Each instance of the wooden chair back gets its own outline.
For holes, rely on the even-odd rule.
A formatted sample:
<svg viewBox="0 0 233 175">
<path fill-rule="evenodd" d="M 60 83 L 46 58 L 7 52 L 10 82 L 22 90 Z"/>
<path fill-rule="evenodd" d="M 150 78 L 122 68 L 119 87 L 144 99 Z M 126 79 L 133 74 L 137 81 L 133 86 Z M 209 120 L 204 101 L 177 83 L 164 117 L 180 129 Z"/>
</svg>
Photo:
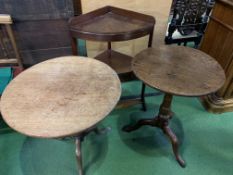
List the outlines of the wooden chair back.
<svg viewBox="0 0 233 175">
<path fill-rule="evenodd" d="M 173 0 L 172 13 L 172 17 L 168 27 L 168 33 L 165 39 L 165 44 L 179 43 L 177 44 L 184 43 L 184 45 L 186 45 L 188 41 L 189 42 L 193 41 L 195 43 L 195 47 L 199 47 L 198 46 L 204 33 L 205 28 L 206 28 L 213 5 L 215 0 Z M 177 35 L 181 34 L 180 35 L 177 39 L 177 36 L 173 36 L 173 35 L 177 29 Z"/>
<path fill-rule="evenodd" d="M 19 50 L 16 43 L 13 31 L 12 32 L 11 24 L 13 23 L 10 15 L 4 14 L 0 14 L 0 67 L 12 66 L 16 66 L 20 68 L 21 69 L 23 69 L 23 66 L 19 51 Z"/>
</svg>

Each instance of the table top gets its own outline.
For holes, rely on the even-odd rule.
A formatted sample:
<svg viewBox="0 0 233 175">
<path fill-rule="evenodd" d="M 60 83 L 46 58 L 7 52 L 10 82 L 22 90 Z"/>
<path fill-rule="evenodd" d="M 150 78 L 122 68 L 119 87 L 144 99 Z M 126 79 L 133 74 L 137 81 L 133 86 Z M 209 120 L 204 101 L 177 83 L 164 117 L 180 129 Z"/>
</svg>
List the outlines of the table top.
<svg viewBox="0 0 233 175">
<path fill-rule="evenodd" d="M 47 138 L 55 138 L 76 135 L 87 129 L 91 128 L 107 116 L 116 105 L 121 95 L 121 85 L 118 77 L 114 70 L 105 64 L 101 62 L 91 58 L 72 56 L 68 56 L 64 57 L 60 57 L 39 63 L 23 72 L 19 75 L 8 85 L 3 94 L 1 100 L 1 111 L 3 118 L 9 126 L 19 132 L 29 136 Z"/>
<path fill-rule="evenodd" d="M 199 50 L 187 47 L 182 46 L 170 45 L 162 45 L 155 48 L 150 48 L 143 51 L 138 54 L 133 61 L 132 68 L 137 77 L 148 85 L 152 87 L 160 90 L 166 93 L 183 96 L 201 96 L 209 94 L 215 92 L 222 87 L 225 81 L 225 75 L 223 70 L 221 66 L 210 56 Z"/>
<path fill-rule="evenodd" d="M 123 9 L 110 6 L 107 6 L 102 8 L 98 9 L 86 14 L 71 18 L 69 22 L 69 26 L 72 36 L 84 39 L 104 41 L 121 41 L 138 38 L 146 35 L 153 31 L 155 20 L 153 16 L 146 15 L 139 13 Z"/>
</svg>

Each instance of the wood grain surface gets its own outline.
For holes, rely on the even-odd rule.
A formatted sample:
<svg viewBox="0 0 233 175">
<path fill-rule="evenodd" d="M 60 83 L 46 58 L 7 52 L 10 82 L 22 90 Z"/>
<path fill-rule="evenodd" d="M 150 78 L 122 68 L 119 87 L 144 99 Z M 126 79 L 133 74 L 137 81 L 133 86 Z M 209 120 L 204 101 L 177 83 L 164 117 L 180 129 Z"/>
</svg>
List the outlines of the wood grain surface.
<svg viewBox="0 0 233 175">
<path fill-rule="evenodd" d="M 87 40 L 100 41 L 123 41 L 138 38 L 149 34 L 153 31 L 155 23 L 155 18 L 151 16 L 123 9 L 110 6 L 105 6 L 105 7 L 95 10 L 89 13 L 74 17 L 70 19 L 69 24 L 71 36 Z"/>
<path fill-rule="evenodd" d="M 1 112 L 4 119 L 9 126 L 19 132 L 29 136 L 47 138 L 54 138 L 74 135 L 92 127 L 108 115 L 118 102 L 121 92 L 121 85 L 118 76 L 110 67 L 103 63 L 94 59 L 74 56 L 68 56 L 64 57 L 60 57 L 46 61 L 36 65 L 25 71 L 18 76 L 8 85 L 1 98 Z"/>
<path fill-rule="evenodd" d="M 224 83 L 225 79 L 225 75 L 223 70 L 221 66 L 210 56 L 198 50 L 182 46 L 157 46 L 159 47 L 147 49 L 138 54 L 133 61 L 132 68 L 137 77 L 143 81 L 150 86 L 170 94 L 185 96 L 200 96 L 208 94 L 216 91 L 221 88 Z"/>
<path fill-rule="evenodd" d="M 105 63 L 114 69 L 118 74 L 127 73 L 131 72 L 132 71 L 131 64 L 133 57 L 131 57 L 127 55 L 117 52 L 113 50 L 106 50 L 106 51 L 96 56 L 95 59 L 96 59 Z"/>
<path fill-rule="evenodd" d="M 164 40 L 166 32 L 170 8 L 171 8 L 172 0 L 146 0 L 148 1 L 142 0 L 133 1 L 131 0 L 92 0 L 90 4 L 89 0 L 81 0 L 82 6 L 83 14 L 108 5 L 130 10 L 144 14 L 150 15 L 156 17 L 156 24 L 154 30 L 153 45 L 164 45 Z M 116 42 L 112 44 L 112 48 L 117 51 L 131 56 L 134 56 L 141 51 L 147 48 L 148 36 L 145 37 L 125 42 Z M 99 53 L 105 50 L 106 46 L 105 43 L 95 42 L 91 41 L 87 41 L 87 52 L 89 57 L 93 57 Z"/>
<path fill-rule="evenodd" d="M 106 34 L 114 34 L 118 33 L 131 32 L 135 30 L 143 29 L 144 28 L 153 26 L 151 24 L 141 20 L 130 18 L 126 16 L 121 15 L 110 12 L 109 12 L 97 17 L 90 19 L 82 24 L 77 24 L 77 25 L 73 27 L 77 27 L 81 31 L 92 33 L 97 34 L 95 33 Z"/>
</svg>

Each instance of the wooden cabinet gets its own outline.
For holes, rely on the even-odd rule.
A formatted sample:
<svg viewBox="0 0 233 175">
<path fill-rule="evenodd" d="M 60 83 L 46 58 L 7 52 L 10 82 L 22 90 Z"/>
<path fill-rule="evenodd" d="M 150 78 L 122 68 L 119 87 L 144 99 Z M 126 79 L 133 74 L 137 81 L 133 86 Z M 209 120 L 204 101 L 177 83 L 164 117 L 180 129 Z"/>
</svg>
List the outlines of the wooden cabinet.
<svg viewBox="0 0 233 175">
<path fill-rule="evenodd" d="M 226 75 L 226 81 L 223 87 L 216 93 L 203 98 L 202 101 L 207 110 L 219 113 L 229 111 L 233 111 L 233 0 L 217 0 L 213 10 L 208 26 L 206 30 L 205 35 L 201 44 L 200 49 L 201 50 L 207 53 L 216 59 L 221 65 L 225 71 Z"/>
</svg>

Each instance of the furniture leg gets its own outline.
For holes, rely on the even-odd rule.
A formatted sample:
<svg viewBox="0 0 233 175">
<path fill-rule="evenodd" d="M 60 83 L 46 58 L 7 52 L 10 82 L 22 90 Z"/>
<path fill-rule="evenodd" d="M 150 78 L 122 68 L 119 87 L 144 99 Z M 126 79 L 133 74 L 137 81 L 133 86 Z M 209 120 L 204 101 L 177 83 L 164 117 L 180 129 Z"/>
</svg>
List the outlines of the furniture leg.
<svg viewBox="0 0 233 175">
<path fill-rule="evenodd" d="M 130 132 L 136 130 L 145 125 L 155 126 L 154 125 L 154 120 L 152 119 L 141 119 L 143 120 L 139 120 L 135 125 L 127 125 L 122 128 L 122 130 L 126 132 Z"/>
<path fill-rule="evenodd" d="M 148 110 L 146 109 L 145 98 L 145 86 L 146 86 L 143 82 L 142 84 L 141 95 L 142 109 L 144 111 Z"/>
<path fill-rule="evenodd" d="M 177 161 L 180 165 L 180 166 L 185 167 L 185 163 L 184 161 L 179 154 L 178 148 L 179 146 L 178 140 L 176 136 L 169 127 L 170 126 L 164 125 L 163 127 L 163 131 L 165 135 L 167 135 L 169 139 L 171 142 L 173 150 L 173 152 L 175 156 Z"/>
<path fill-rule="evenodd" d="M 78 55 L 78 39 L 74 38 L 72 38 L 72 44 L 71 42 L 72 50 L 72 54 L 74 55 Z"/>
<path fill-rule="evenodd" d="M 111 50 L 112 49 L 111 42 L 108 42 L 108 50 Z"/>
<path fill-rule="evenodd" d="M 184 161 L 179 154 L 179 147 L 178 140 L 176 136 L 169 127 L 168 125 L 169 121 L 170 120 L 172 116 L 171 117 L 172 112 L 171 111 L 171 107 L 173 96 L 170 94 L 165 93 L 163 101 L 160 107 L 158 118 L 159 126 L 163 131 L 168 137 L 170 140 L 172 145 L 174 156 L 175 154 L 176 159 L 180 165 L 180 166 L 185 167 L 185 163 Z"/>
<path fill-rule="evenodd" d="M 145 89 L 146 85 L 143 83 L 142 84 L 141 95 L 142 109 L 144 111 L 148 110 L 146 109 L 145 98 Z M 154 33 L 153 29 L 150 33 L 149 38 L 148 44 L 148 48 L 152 47 L 153 37 L 153 31 Z"/>
<path fill-rule="evenodd" d="M 3 36 L 2 33 L 3 31 L 1 31 L 2 30 L 4 30 L 2 28 L 2 26 L 0 26 L 0 44 L 1 53 L 3 53 L 3 55 L 5 58 L 9 58 L 9 55 L 6 49 L 7 48 L 3 40 Z"/>
<path fill-rule="evenodd" d="M 82 133 L 81 135 L 75 137 L 76 152 L 76 156 L 78 169 L 79 175 L 84 175 L 83 169 L 82 156 L 81 148 L 81 144 L 85 136 L 89 134 L 89 133 L 93 131 L 97 134 L 105 134 L 111 130 L 111 129 L 112 128 L 108 127 L 102 129 L 98 129 L 95 125 L 94 127 L 87 131 Z"/>
<path fill-rule="evenodd" d="M 195 46 L 193 47 L 197 49 L 200 43 L 202 38 L 202 34 L 198 34 L 200 35 L 194 40 Z"/>
<path fill-rule="evenodd" d="M 18 47 L 17 46 L 15 39 L 14 34 L 10 25 L 8 23 L 6 26 L 6 29 L 12 44 L 14 52 L 16 56 L 17 61 L 20 68 L 23 69 L 23 63 L 22 63 Z"/>
<path fill-rule="evenodd" d="M 152 47 L 153 38 L 153 34 L 154 30 L 153 30 L 150 32 L 148 44 L 148 48 Z"/>
<path fill-rule="evenodd" d="M 82 137 L 76 137 L 75 143 L 76 145 L 76 156 L 78 168 L 79 175 L 83 175 L 85 173 L 83 173 L 82 158 L 81 147 Z"/>
<path fill-rule="evenodd" d="M 163 130 L 166 136 L 167 135 L 171 142 L 173 149 L 174 154 L 176 158 L 176 159 L 180 165 L 180 166 L 185 167 L 185 163 L 184 161 L 179 154 L 179 147 L 178 140 L 176 136 L 169 127 L 168 124 L 168 123 L 171 118 L 171 113 L 172 115 L 171 109 L 171 105 L 173 96 L 170 94 L 165 94 L 164 97 L 163 101 L 160 107 L 158 116 L 152 119 L 144 119 L 140 120 L 134 125 L 127 125 L 122 128 L 124 132 L 130 132 L 138 129 L 142 126 L 147 125 L 157 127 Z"/>
</svg>

